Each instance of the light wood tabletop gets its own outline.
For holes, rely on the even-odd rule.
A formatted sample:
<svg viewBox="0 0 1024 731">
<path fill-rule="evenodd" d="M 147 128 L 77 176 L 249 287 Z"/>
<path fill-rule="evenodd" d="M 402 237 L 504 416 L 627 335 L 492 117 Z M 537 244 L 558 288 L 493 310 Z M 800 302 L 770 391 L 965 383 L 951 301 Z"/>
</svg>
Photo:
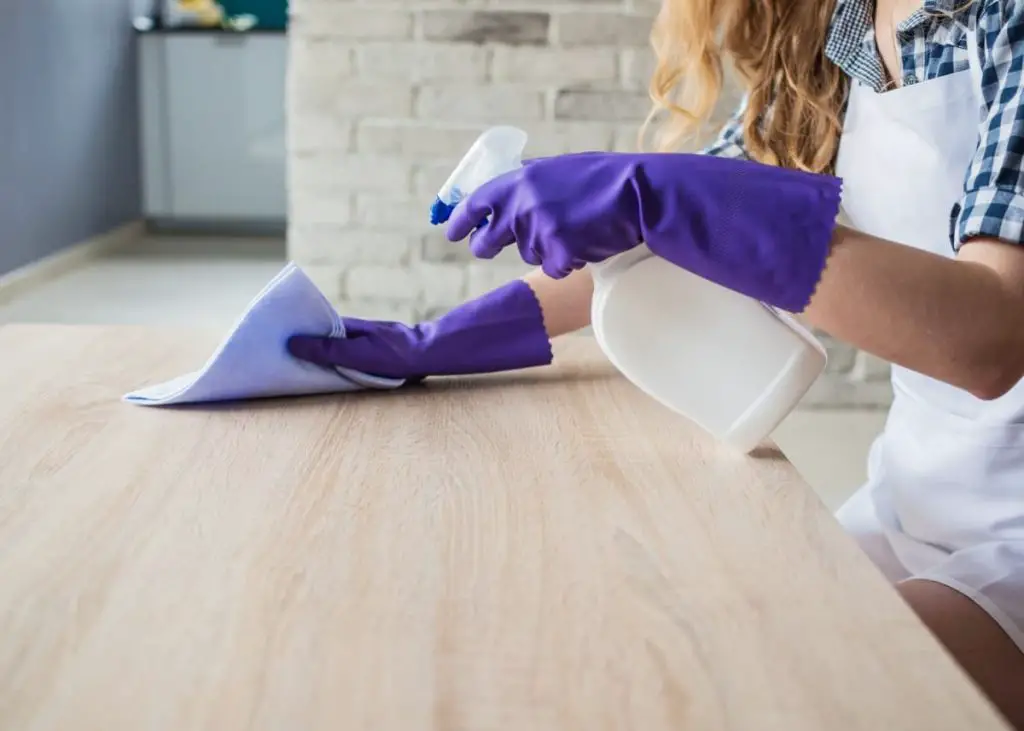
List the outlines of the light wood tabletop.
<svg viewBox="0 0 1024 731">
<path fill-rule="evenodd" d="M 768 448 L 755 459 L 733 455 L 615 375 L 587 337 L 561 342 L 555 367 L 517 374 L 446 380 L 397 392 L 279 400 L 204 408 L 150 409 L 119 403 L 121 393 L 198 368 L 216 345 L 219 334 L 125 328 L 11 326 L 0 328 L 0 726 L 4 731 L 293 730 L 413 731 L 566 730 L 989 731 L 1006 727 L 847 537 L 784 458 Z"/>
</svg>

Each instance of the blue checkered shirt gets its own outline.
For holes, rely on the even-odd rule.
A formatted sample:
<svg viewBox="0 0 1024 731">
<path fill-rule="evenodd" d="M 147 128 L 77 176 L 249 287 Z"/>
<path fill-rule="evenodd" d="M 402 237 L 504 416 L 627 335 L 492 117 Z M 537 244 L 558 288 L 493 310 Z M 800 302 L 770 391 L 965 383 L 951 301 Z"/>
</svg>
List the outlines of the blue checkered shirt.
<svg viewBox="0 0 1024 731">
<path fill-rule="evenodd" d="M 922 7 L 897 27 L 897 38 L 901 48 L 902 84 L 910 85 L 968 69 L 970 64 L 980 64 L 983 106 L 980 122 L 978 147 L 965 174 L 964 195 L 951 211 L 951 236 L 954 248 L 973 237 L 992 237 L 1015 243 L 1024 243 L 1024 35 L 1024 0 L 924 0 Z M 881 92 L 887 87 L 887 77 L 877 49 L 873 27 L 873 0 L 838 0 L 824 53 L 849 76 Z M 745 157 L 740 118 L 743 112 L 742 104 L 706 153 L 730 157 Z M 966 34 L 976 32 L 978 57 L 970 59 Z"/>
</svg>

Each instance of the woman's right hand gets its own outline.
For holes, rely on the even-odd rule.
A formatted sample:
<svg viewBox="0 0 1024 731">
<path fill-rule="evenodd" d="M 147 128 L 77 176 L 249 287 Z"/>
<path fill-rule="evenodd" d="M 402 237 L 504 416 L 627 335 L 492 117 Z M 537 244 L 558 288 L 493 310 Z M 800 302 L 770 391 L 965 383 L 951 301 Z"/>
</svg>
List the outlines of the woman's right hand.
<svg viewBox="0 0 1024 731">
<path fill-rule="evenodd" d="M 457 206 L 448 224 L 447 237 L 454 242 L 470 236 L 469 248 L 478 258 L 492 258 L 507 246 L 516 246 L 524 262 L 540 266 L 550 277 L 561 278 L 589 263 L 601 262 L 645 242 L 654 254 L 717 284 L 793 313 L 804 310 L 820 279 L 828 257 L 840 199 L 840 182 L 835 178 L 746 161 L 693 154 L 584 153 L 536 160 L 481 185 Z"/>
</svg>

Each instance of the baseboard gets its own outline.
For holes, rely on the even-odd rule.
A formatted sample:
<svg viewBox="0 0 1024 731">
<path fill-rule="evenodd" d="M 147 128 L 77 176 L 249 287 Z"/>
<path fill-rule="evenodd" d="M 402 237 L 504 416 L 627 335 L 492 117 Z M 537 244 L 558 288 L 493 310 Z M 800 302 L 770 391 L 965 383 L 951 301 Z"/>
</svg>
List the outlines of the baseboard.
<svg viewBox="0 0 1024 731">
<path fill-rule="evenodd" d="M 233 237 L 237 236 L 284 237 L 287 231 L 287 222 L 283 219 L 274 218 L 260 219 L 202 219 L 153 217 L 146 221 L 150 232 L 158 234 L 188 234 Z"/>
<path fill-rule="evenodd" d="M 14 270 L 6 274 L 0 275 L 0 303 L 7 302 L 31 289 L 80 267 L 84 264 L 96 258 L 131 245 L 141 240 L 145 233 L 145 226 L 143 221 L 134 221 L 107 232 L 61 250 L 40 260 Z"/>
</svg>

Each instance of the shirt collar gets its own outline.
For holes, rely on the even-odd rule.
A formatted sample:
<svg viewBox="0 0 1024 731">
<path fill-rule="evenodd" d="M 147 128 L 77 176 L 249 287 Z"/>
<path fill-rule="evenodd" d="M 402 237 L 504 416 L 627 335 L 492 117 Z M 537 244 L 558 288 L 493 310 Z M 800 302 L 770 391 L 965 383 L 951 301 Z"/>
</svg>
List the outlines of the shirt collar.
<svg viewBox="0 0 1024 731">
<path fill-rule="evenodd" d="M 858 55 L 864 51 L 863 47 L 874 43 L 866 42 L 873 38 L 873 28 L 874 0 L 838 0 L 831 22 L 825 50 L 827 56 L 842 68 L 847 69 Z M 923 6 L 900 24 L 900 30 L 906 30 L 932 15 L 953 15 L 964 7 L 963 0 L 923 0 Z"/>
<path fill-rule="evenodd" d="M 877 59 L 874 41 L 873 18 L 874 0 L 838 0 L 830 25 L 824 51 L 826 56 L 849 76 L 871 82 L 872 86 L 878 87 L 884 83 L 883 74 Z M 926 0 L 930 3 L 951 2 L 956 0 Z M 864 79 L 865 75 L 878 78 Z"/>
<path fill-rule="evenodd" d="M 838 0 L 829 28 L 825 49 L 826 56 L 842 68 L 860 50 L 866 35 L 872 28 L 872 3 L 868 0 Z"/>
<path fill-rule="evenodd" d="M 879 91 L 886 86 L 886 75 L 878 56 L 874 33 L 874 0 L 838 0 L 830 26 L 824 54 L 851 77 L 857 79 Z M 934 15 L 953 15 L 965 8 L 963 0 L 922 0 L 922 6 L 899 24 L 898 31 L 905 34 Z"/>
</svg>

